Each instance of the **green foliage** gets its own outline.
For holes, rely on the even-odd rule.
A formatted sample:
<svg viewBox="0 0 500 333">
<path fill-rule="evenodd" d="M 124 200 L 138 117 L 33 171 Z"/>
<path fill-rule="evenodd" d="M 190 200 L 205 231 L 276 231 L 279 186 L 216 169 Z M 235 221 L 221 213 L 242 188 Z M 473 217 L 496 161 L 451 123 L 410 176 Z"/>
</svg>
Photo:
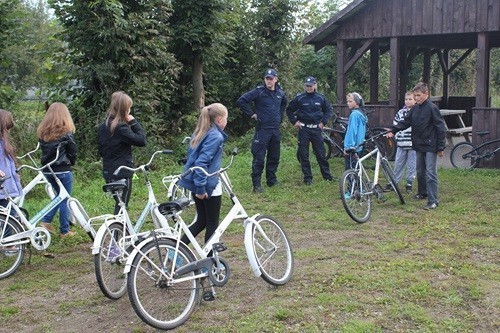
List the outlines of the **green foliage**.
<svg viewBox="0 0 500 333">
<path fill-rule="evenodd" d="M 160 0 L 142 1 L 119 1 L 109 0 L 81 2 L 52 0 L 50 3 L 65 30 L 59 37 L 64 39 L 68 46 L 65 56 L 77 69 L 75 75 L 78 79 L 72 93 L 75 98 L 71 108 L 75 121 L 78 125 L 77 137 L 95 143 L 96 126 L 104 117 L 109 101 L 109 96 L 115 91 L 121 90 L 127 92 L 134 100 L 134 111 L 140 121 L 147 129 L 148 139 L 162 145 L 168 141 L 169 129 L 179 114 L 169 107 L 175 87 L 175 80 L 178 70 L 178 65 L 173 54 L 168 51 L 171 35 L 167 22 L 171 14 L 171 9 L 168 3 Z"/>
</svg>

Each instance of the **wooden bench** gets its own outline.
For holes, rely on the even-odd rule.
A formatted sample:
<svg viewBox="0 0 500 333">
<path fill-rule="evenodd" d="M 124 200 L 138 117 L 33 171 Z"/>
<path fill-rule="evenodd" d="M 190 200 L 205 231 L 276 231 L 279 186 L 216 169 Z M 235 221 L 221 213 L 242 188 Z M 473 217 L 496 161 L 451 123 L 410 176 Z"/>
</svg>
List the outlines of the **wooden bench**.
<svg viewBox="0 0 500 333">
<path fill-rule="evenodd" d="M 470 126 L 468 127 L 459 128 L 449 129 L 448 132 L 453 135 L 467 134 L 472 132 L 472 126 Z"/>
<path fill-rule="evenodd" d="M 469 135 L 472 131 L 472 126 L 470 126 L 468 127 L 457 128 L 449 129 L 447 131 L 447 135 L 450 145 L 453 145 L 452 138 L 450 137 L 455 136 L 459 136 L 463 135 L 465 140 L 470 143 L 470 139 Z"/>
</svg>

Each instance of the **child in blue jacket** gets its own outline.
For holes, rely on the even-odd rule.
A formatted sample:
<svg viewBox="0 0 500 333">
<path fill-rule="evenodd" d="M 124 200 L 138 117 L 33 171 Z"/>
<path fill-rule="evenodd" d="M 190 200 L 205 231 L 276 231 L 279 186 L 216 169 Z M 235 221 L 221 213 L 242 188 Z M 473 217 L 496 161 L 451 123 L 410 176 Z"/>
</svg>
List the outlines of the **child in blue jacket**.
<svg viewBox="0 0 500 333">
<path fill-rule="evenodd" d="M 361 108 L 364 106 L 364 102 L 360 94 L 356 92 L 352 92 L 347 95 L 347 105 L 351 112 L 349 118 L 347 130 L 344 140 L 345 171 L 355 167 L 358 157 L 358 153 L 362 152 L 363 147 L 362 146 L 355 148 L 364 141 L 366 133 L 366 126 L 368 119 Z"/>
</svg>

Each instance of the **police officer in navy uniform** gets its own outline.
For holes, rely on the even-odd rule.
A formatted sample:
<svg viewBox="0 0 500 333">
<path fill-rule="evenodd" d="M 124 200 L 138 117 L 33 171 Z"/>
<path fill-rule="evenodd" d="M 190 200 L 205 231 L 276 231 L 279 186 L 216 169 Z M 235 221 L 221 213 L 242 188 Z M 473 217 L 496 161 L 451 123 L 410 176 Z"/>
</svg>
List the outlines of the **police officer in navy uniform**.
<svg viewBox="0 0 500 333">
<path fill-rule="evenodd" d="M 309 158 L 309 143 L 311 143 L 315 155 L 320 168 L 323 179 L 329 181 L 333 180 L 329 167 L 329 164 L 325 156 L 325 149 L 321 132 L 324 126 L 328 121 L 332 114 L 332 106 L 324 95 L 316 91 L 317 86 L 315 77 L 307 77 L 304 82 L 305 88 L 305 92 L 298 94 L 290 103 L 286 110 L 287 115 L 290 121 L 298 131 L 298 153 L 300 158 L 302 171 L 304 176 L 304 183 L 311 186 L 313 178 Z"/>
<path fill-rule="evenodd" d="M 253 156 L 252 169 L 252 175 L 253 191 L 258 193 L 263 192 L 261 182 L 261 178 L 265 165 L 267 186 L 273 186 L 278 183 L 276 172 L 278 168 L 280 157 L 280 144 L 281 136 L 279 128 L 287 106 L 287 97 L 277 82 L 278 76 L 276 69 L 267 69 L 264 74 L 265 85 L 261 85 L 250 91 L 245 93 L 238 99 L 237 104 L 241 110 L 255 121 L 256 129 L 255 134 L 253 138 L 251 150 Z M 250 107 L 253 102 L 254 108 Z M 267 153 L 267 161 L 265 161 Z"/>
</svg>

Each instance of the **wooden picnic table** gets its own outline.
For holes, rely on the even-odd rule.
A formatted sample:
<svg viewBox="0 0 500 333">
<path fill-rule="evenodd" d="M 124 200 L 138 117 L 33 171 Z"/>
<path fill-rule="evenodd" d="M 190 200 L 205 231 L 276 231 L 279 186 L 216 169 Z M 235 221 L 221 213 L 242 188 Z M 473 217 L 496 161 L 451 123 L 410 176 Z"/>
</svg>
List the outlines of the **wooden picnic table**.
<svg viewBox="0 0 500 333">
<path fill-rule="evenodd" d="M 449 129 L 445 119 L 446 132 L 448 141 L 452 147 L 453 145 L 452 136 L 459 136 L 463 135 L 464 139 L 468 142 L 470 142 L 470 138 L 469 135 L 472 131 L 472 126 L 467 126 L 466 127 L 461 115 L 466 113 L 466 110 L 441 109 L 440 112 L 443 117 L 454 117 L 459 127 L 454 128 L 450 128 Z"/>
</svg>

